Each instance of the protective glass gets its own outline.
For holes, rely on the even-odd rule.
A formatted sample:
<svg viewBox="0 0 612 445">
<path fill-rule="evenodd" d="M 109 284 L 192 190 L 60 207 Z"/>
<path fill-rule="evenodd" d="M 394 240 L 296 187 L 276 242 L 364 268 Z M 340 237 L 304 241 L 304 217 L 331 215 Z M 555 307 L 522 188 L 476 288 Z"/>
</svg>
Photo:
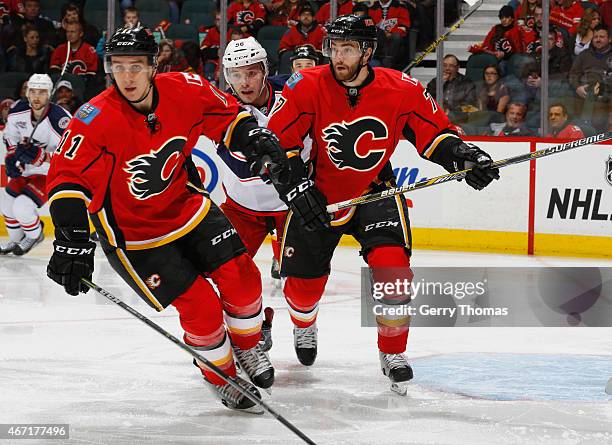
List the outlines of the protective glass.
<svg viewBox="0 0 612 445">
<path fill-rule="evenodd" d="M 245 83 L 249 83 L 255 80 L 263 78 L 264 73 L 260 70 L 254 70 L 240 71 L 236 70 L 228 69 L 226 73 L 228 82 L 234 85 L 239 85 Z"/>
</svg>

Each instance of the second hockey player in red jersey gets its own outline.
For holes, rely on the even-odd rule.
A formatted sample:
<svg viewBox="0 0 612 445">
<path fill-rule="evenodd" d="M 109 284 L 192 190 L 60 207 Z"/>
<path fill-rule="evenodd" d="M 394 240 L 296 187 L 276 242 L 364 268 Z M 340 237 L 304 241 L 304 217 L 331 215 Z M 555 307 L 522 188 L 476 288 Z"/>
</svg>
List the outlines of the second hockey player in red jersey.
<svg viewBox="0 0 612 445">
<path fill-rule="evenodd" d="M 70 123 L 53 157 L 47 183 L 51 214 L 55 227 L 54 251 L 47 270 L 49 277 L 63 286 L 68 293 L 75 295 L 87 289 L 80 279 L 92 277 L 95 245 L 89 241 L 88 211 L 110 264 L 143 300 L 159 311 L 171 304 L 177 309 L 186 342 L 230 376 L 236 376 L 233 354 L 255 385 L 268 389 L 274 381 L 274 369 L 259 345 L 262 320 L 261 279 L 257 269 L 231 224 L 203 190 L 194 166 L 190 161 L 191 150 L 202 133 L 217 143 L 221 138 L 229 149 L 239 148 L 251 160 L 256 152 L 286 166 L 286 158 L 275 137 L 267 130 L 259 127 L 253 117 L 241 108 L 233 97 L 220 91 L 197 75 L 186 73 L 156 74 L 158 47 L 150 30 L 139 26 L 119 29 L 105 45 L 105 71 L 113 77 L 114 85 L 79 109 Z M 202 365 L 203 374 L 211 389 L 229 407 L 242 410 L 256 409 L 255 404 Z M 257 389 L 245 380 L 237 378 L 241 385 L 257 395 Z M 212 279 L 218 290 L 218 295 L 206 278 Z"/>
<path fill-rule="evenodd" d="M 302 164 L 300 155 L 289 158 L 293 175 L 291 185 L 277 188 L 290 209 L 284 231 L 280 274 L 287 277 L 284 289 L 294 327 L 294 342 L 298 358 L 304 365 L 313 365 L 317 351 L 317 313 L 329 274 L 332 255 L 343 234 L 350 234 L 360 243 L 362 255 L 376 281 L 391 270 L 401 272 L 395 278 L 410 279 L 411 238 L 406 202 L 399 196 L 355 207 L 330 217 L 326 211 L 326 204 L 358 197 L 364 193 L 380 191 L 393 186 L 394 180 L 389 160 L 400 138 L 412 142 L 422 157 L 439 164 L 451 172 L 476 166 L 465 180 L 478 191 L 498 177 L 498 171 L 489 168 L 491 158 L 479 148 L 465 144 L 452 130 L 444 112 L 418 81 L 400 72 L 383 68 L 372 68 L 367 65 L 376 47 L 376 27 L 371 18 L 348 15 L 337 18 L 329 27 L 323 50 L 332 63 L 294 74 L 288 81 L 272 112 L 268 127 L 278 135 L 283 149 L 304 151 L 302 140 L 306 134 L 313 140 L 307 155 L 309 170 Z M 394 384 L 412 379 L 412 370 L 403 354 L 406 348 L 408 332 L 408 317 L 379 316 L 377 320 L 379 356 L 383 372 Z"/>
</svg>

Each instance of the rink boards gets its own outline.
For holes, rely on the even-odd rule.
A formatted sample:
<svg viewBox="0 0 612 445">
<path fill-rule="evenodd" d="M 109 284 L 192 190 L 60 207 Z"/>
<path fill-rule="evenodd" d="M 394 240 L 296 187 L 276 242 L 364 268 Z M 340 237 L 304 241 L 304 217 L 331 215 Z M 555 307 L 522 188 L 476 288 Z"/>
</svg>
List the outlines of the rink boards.
<svg viewBox="0 0 612 445">
<path fill-rule="evenodd" d="M 542 159 L 511 166 L 501 171 L 501 179 L 478 193 L 464 183 L 447 183 L 408 194 L 414 247 L 419 248 L 548 255 L 612 257 L 612 145 L 587 146 Z M 411 144 L 402 140 L 391 159 L 399 186 L 446 173 L 442 168 L 421 158 Z M 495 159 L 507 158 L 566 141 L 549 139 L 480 137 L 466 139 L 480 146 Z M 194 159 L 215 202 L 221 202 L 225 199 L 220 183 L 222 172 L 218 167 L 220 161 L 211 142 L 202 136 L 194 150 Z M 6 184 L 3 164 L 0 185 Z M 46 206 L 42 211 L 43 218 L 49 220 Z M 0 147 L 0 158 L 4 160 L 4 147 Z M 52 225 L 47 223 L 45 230 L 51 233 Z M 347 244 L 355 243 L 351 238 L 342 241 Z M 0 235 L 6 235 L 5 229 L 1 226 Z"/>
</svg>

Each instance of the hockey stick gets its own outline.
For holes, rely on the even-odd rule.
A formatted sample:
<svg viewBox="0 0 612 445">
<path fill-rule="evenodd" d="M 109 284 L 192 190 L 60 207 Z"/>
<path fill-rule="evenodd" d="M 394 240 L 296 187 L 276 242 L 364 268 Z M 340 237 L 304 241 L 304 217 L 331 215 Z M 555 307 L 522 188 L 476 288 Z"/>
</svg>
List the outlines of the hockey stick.
<svg viewBox="0 0 612 445">
<path fill-rule="evenodd" d="M 63 77 L 67 68 L 68 63 L 70 56 L 71 48 L 70 41 L 67 40 L 67 53 L 65 61 L 59 77 L 52 89 L 49 96 L 49 99 L 42 112 L 41 117 L 36 123 L 28 139 L 27 143 L 31 145 L 33 138 L 34 134 L 39 125 L 44 119 L 47 112 L 52 102 L 54 94 L 55 94 L 59 84 Z"/>
<path fill-rule="evenodd" d="M 456 172 L 443 175 L 398 187 L 391 188 L 380 192 L 361 196 L 353 199 L 331 204 L 327 206 L 327 212 L 330 213 L 357 205 L 373 202 L 378 200 L 416 190 L 451 181 L 464 179 L 471 169 L 467 169 Z M 612 133 L 608 132 L 561 144 L 540 150 L 493 162 L 490 168 L 500 168 L 515 164 L 524 162 L 559 153 L 572 149 L 601 142 L 612 139 Z"/>
<path fill-rule="evenodd" d="M 427 55 L 432 52 L 438 47 L 440 43 L 447 39 L 449 35 L 455 31 L 483 4 L 483 0 L 478 0 L 470 10 L 461 18 L 450 27 L 447 32 L 446 32 L 440 36 L 433 42 L 417 57 L 405 68 L 401 71 L 405 73 L 410 72 L 411 69 L 420 64 Z"/>
<path fill-rule="evenodd" d="M 197 360 L 205 364 L 214 374 L 228 382 L 231 386 L 254 403 L 260 406 L 299 437 L 306 443 L 310 445 L 317 445 L 312 440 L 290 422 L 268 405 L 261 399 L 248 392 L 237 383 L 223 371 L 200 354 L 154 322 L 137 311 L 104 289 L 98 286 L 89 280 L 82 278 L 81 281 L 88 287 L 119 306 L 126 311 L 165 337 Z"/>
</svg>

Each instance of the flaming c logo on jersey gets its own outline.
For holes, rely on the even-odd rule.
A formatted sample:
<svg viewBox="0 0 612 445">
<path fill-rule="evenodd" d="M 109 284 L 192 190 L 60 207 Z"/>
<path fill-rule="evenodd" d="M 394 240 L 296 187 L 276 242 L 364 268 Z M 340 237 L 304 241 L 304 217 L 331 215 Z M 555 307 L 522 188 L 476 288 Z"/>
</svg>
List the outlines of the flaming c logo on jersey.
<svg viewBox="0 0 612 445">
<path fill-rule="evenodd" d="M 339 170 L 350 169 L 358 171 L 368 171 L 376 167 L 384 156 L 386 148 L 377 149 L 359 150 L 365 155 L 360 155 L 358 151 L 358 145 L 361 139 L 370 133 L 372 141 L 383 140 L 388 137 L 388 130 L 385 124 L 380 120 L 371 116 L 366 116 L 357 119 L 351 122 L 333 123 L 322 130 L 323 134 L 322 138 L 327 144 L 327 152 L 330 159 L 336 166 Z"/>
<path fill-rule="evenodd" d="M 139 155 L 126 163 L 127 167 L 124 171 L 130 174 L 129 183 L 129 189 L 133 196 L 140 200 L 145 200 L 153 196 L 158 195 L 165 191 L 170 183 L 174 172 L 181 162 L 182 151 L 186 142 L 186 138 L 172 138 L 163 144 L 161 148 L 148 154 Z"/>
</svg>

